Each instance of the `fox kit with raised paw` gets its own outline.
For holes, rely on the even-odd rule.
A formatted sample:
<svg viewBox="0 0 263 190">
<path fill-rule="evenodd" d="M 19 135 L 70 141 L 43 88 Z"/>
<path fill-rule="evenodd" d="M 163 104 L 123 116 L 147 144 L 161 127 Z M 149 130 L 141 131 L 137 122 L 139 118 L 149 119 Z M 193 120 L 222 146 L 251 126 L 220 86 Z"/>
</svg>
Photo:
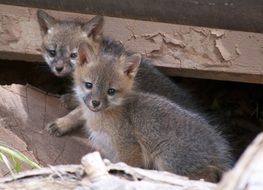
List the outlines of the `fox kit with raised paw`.
<svg viewBox="0 0 263 190">
<path fill-rule="evenodd" d="M 169 171 L 178 174 L 188 176 L 193 179 L 199 179 L 203 178 L 209 181 L 217 182 L 223 171 L 229 168 L 230 160 L 228 146 L 224 138 L 199 115 L 185 109 L 164 97 L 143 92 L 137 89 L 139 85 L 136 78 L 142 60 L 139 54 L 127 53 L 121 45 L 116 44 L 116 42 L 106 41 L 97 52 L 86 43 L 81 44 L 79 50 L 79 55 L 74 74 L 75 87 L 74 88 L 86 122 L 86 127 L 91 135 L 91 141 L 95 147 L 103 153 L 106 157 L 115 162 L 122 161 L 134 166 Z"/>
</svg>

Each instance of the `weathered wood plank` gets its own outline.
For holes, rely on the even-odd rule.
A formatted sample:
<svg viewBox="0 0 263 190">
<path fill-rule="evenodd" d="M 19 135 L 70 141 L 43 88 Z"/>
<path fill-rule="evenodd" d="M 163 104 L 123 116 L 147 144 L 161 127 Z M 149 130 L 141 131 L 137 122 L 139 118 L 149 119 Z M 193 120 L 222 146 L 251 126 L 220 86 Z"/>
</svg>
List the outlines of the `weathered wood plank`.
<svg viewBox="0 0 263 190">
<path fill-rule="evenodd" d="M 226 29 L 238 30 L 254 32 L 263 32 L 263 0 L 229 0 L 225 1 L 219 0 L 143 0 L 112 0 L 108 1 L 102 0 L 91 0 L 87 1 L 81 0 L 62 0 L 58 1 L 48 0 L 43 1 L 29 0 L 2 0 L 1 2 L 13 5 L 23 6 L 47 9 L 93 14 L 103 14 L 108 16 L 112 16 L 130 18 L 135 18 L 145 20 L 173 23 L 176 24 L 180 24 L 210 27 Z"/>
<path fill-rule="evenodd" d="M 262 181 L 263 166 L 262 162 L 263 156 L 263 133 L 261 133 L 250 145 L 232 170 L 225 174 L 223 178 L 218 185 L 210 183 L 204 181 L 190 180 L 186 177 L 180 176 L 167 172 L 140 169 L 129 166 L 123 163 L 119 163 L 113 164 L 105 160 L 103 161 L 98 152 L 88 154 L 82 158 L 81 163 L 83 165 L 63 165 L 23 172 L 19 173 L 15 177 L 11 176 L 0 179 L 0 189 L 12 190 L 23 189 L 31 190 L 36 189 L 46 189 L 44 190 L 55 189 L 81 190 L 88 189 L 110 189 L 119 190 L 124 189 L 128 190 L 135 189 L 142 189 L 157 190 L 155 189 L 174 190 L 192 189 L 199 190 L 258 190 L 263 188 L 263 179 Z"/>
<path fill-rule="evenodd" d="M 248 147 L 239 160 L 236 164 L 234 168 L 227 173 L 225 175 L 221 181 L 217 189 L 218 190 L 258 190 L 263 188 L 263 161 L 262 163 L 263 155 L 263 133 L 260 133 L 253 141 Z"/>
<path fill-rule="evenodd" d="M 44 168 L 36 170 L 24 172 L 19 174 L 14 177 L 8 177 L 0 179 L 0 189 L 11 190 L 16 190 L 20 189 L 33 190 L 37 189 L 42 190 L 86 190 L 91 189 L 102 190 L 106 189 L 111 190 L 137 190 L 142 189 L 155 190 L 159 189 L 166 190 L 183 190 L 187 189 L 202 190 L 215 190 L 217 186 L 215 184 L 199 180 L 190 180 L 186 177 L 180 176 L 167 172 L 150 170 L 146 170 L 129 166 L 123 163 L 119 163 L 113 164 L 108 161 L 103 161 L 98 152 L 94 152 L 83 157 L 81 161 L 82 165 L 67 165 L 53 166 L 50 168 Z"/>
<path fill-rule="evenodd" d="M 263 84 L 263 34 L 222 30 L 162 23 L 106 17 L 105 34 L 113 37 L 123 42 L 125 46 L 155 59 L 155 64 L 166 73 L 172 75 L 223 80 L 257 83 Z M 0 5 L 0 59 L 14 59 L 34 61 L 41 61 L 40 50 L 41 39 L 39 28 L 36 17 L 36 9 L 21 7 L 4 5 Z M 54 17 L 62 19 L 73 19 L 78 18 L 81 20 L 89 20 L 93 15 L 88 15 L 55 11 L 49 11 Z"/>
</svg>

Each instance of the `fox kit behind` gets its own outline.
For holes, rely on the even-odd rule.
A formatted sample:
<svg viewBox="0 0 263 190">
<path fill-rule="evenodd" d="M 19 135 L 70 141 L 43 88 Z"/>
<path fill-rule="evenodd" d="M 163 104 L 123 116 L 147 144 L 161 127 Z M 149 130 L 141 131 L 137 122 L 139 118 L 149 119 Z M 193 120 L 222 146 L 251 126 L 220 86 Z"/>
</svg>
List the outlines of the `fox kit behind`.
<svg viewBox="0 0 263 190">
<path fill-rule="evenodd" d="M 52 72 L 57 76 L 62 77 L 66 76 L 71 75 L 75 67 L 76 60 L 78 55 L 77 53 L 77 49 L 79 45 L 82 41 L 87 41 L 91 44 L 97 40 L 93 34 L 97 28 L 100 32 L 100 26 L 95 25 L 99 23 L 103 23 L 103 17 L 99 16 L 93 18 L 87 23 L 83 23 L 75 21 L 59 21 L 45 12 L 40 9 L 37 13 L 38 20 L 40 28 L 43 41 L 42 44 L 42 54 L 46 62 L 49 66 Z M 100 37 L 97 34 L 96 37 Z"/>
<path fill-rule="evenodd" d="M 123 161 L 131 165 L 147 168 L 170 171 L 177 174 L 186 175 L 194 179 L 198 179 L 203 178 L 209 181 L 217 181 L 222 172 L 228 169 L 230 163 L 228 146 L 224 138 L 201 117 L 185 109 L 163 97 L 138 91 L 135 79 L 142 57 L 138 54 L 129 54 L 125 51 L 121 52 L 111 52 L 112 47 L 110 43 L 107 44 L 97 52 L 94 52 L 88 44 L 84 43 L 79 47 L 79 57 L 74 74 L 75 89 L 86 123 L 87 128 L 91 135 L 91 141 L 95 147 L 101 151 L 104 155 L 113 161 Z"/>
</svg>

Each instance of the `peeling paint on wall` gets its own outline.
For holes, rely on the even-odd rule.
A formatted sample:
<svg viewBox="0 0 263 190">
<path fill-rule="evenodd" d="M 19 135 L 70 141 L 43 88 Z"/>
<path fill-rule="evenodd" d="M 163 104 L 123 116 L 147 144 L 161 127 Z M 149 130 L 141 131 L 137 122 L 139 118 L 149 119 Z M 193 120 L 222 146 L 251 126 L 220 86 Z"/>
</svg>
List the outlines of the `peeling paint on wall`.
<svg viewBox="0 0 263 190">
<path fill-rule="evenodd" d="M 20 29 L 18 20 L 14 17 L 1 15 L 0 18 L 0 44 L 6 45 L 20 41 L 19 40 L 21 35 L 21 31 Z"/>
<path fill-rule="evenodd" d="M 173 31 L 173 33 L 161 32 L 161 31 L 154 33 L 137 34 L 134 29 L 131 34 L 137 38 L 129 39 L 129 43 L 136 43 L 145 40 L 143 43 L 145 44 L 150 43 L 145 49 L 143 53 L 148 57 L 157 59 L 161 62 L 169 63 L 167 64 L 172 65 L 176 65 L 177 67 L 181 67 L 181 64 L 184 63 L 184 68 L 197 68 L 201 66 L 204 68 L 213 68 L 222 67 L 228 68 L 237 57 L 241 55 L 241 52 L 237 45 L 233 47 L 226 47 L 224 41 L 228 34 L 224 30 L 201 28 L 190 27 L 183 30 Z"/>
</svg>

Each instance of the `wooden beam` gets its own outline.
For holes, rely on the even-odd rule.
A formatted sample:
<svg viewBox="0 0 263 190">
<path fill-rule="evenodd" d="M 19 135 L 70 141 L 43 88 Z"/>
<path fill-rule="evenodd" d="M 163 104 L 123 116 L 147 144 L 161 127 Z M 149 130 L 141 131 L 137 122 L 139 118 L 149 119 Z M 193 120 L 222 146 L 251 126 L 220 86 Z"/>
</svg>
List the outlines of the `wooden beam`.
<svg viewBox="0 0 263 190">
<path fill-rule="evenodd" d="M 244 190 L 258 190 L 263 188 L 263 179 L 262 181 L 263 171 L 262 172 L 263 165 L 262 161 L 263 157 L 263 133 L 260 133 L 247 148 L 241 157 L 235 165 L 234 168 L 224 175 L 223 178 L 216 189 L 217 190 L 231 190 L 235 189 Z"/>
<path fill-rule="evenodd" d="M 246 82 L 263 84 L 263 34 L 223 30 L 189 26 L 144 21 L 106 17 L 105 34 L 121 41 L 127 47 L 131 49 L 142 53 L 149 57 L 154 58 L 154 64 L 172 76 L 194 77 L 201 78 Z M 0 59 L 11 59 L 33 61 L 41 61 L 40 45 L 42 41 L 36 17 L 36 9 L 5 5 L 0 5 Z M 58 19 L 79 19 L 88 21 L 93 15 L 70 13 L 55 11 L 47 11 Z"/>
<path fill-rule="evenodd" d="M 91 0 L 87 1 L 81 0 L 62 0 L 58 1 L 50 0 L 41 1 L 31 0 L 1 0 L 2 3 L 6 3 L 12 5 L 24 6 L 37 8 L 58 10 L 90 14 L 102 14 L 106 16 L 110 16 L 121 17 L 153 21 L 165 22 L 177 24 L 191 25 L 227 29 L 255 32 L 263 32 L 263 0 L 229 0 L 225 1 L 219 0 L 143 0 L 112 0 L 108 1 L 102 0 Z"/>
</svg>

